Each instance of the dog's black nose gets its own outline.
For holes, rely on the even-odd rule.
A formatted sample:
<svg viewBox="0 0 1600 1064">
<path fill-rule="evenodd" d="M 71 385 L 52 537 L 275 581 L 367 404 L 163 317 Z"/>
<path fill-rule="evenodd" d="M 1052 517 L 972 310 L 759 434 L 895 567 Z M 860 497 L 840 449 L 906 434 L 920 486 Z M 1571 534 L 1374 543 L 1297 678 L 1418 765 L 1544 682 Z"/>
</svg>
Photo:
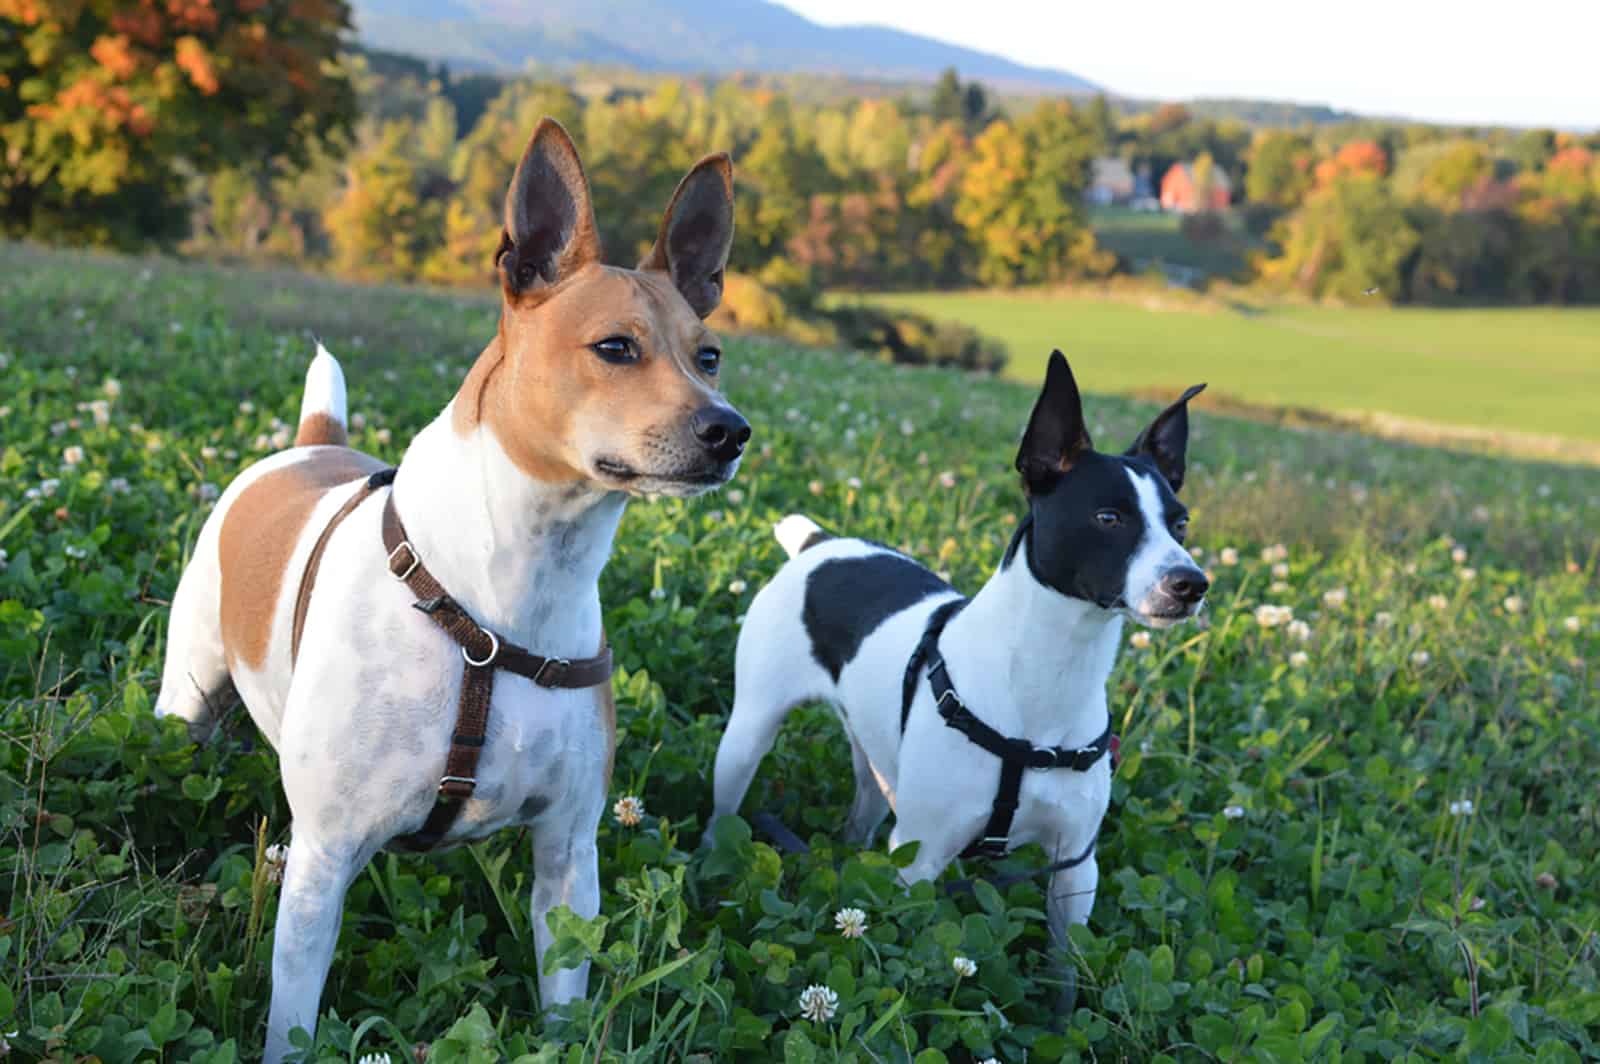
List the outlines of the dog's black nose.
<svg viewBox="0 0 1600 1064">
<path fill-rule="evenodd" d="M 1196 568 L 1186 566 L 1168 571 L 1161 577 L 1160 589 L 1166 594 L 1188 604 L 1199 602 L 1205 595 L 1209 587 L 1209 581 L 1204 572 Z"/>
<path fill-rule="evenodd" d="M 750 425 L 738 412 L 727 406 L 716 405 L 701 408 L 691 418 L 691 429 L 712 456 L 719 461 L 728 462 L 740 456 L 751 434 Z"/>
</svg>

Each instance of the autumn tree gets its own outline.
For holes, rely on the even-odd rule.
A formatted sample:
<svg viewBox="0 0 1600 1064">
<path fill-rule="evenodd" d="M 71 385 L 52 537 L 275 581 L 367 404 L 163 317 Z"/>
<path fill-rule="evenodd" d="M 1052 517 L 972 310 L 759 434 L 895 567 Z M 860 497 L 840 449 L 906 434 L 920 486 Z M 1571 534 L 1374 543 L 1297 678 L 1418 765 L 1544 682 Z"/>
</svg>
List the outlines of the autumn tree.
<svg viewBox="0 0 1600 1064">
<path fill-rule="evenodd" d="M 1271 130 L 1258 134 L 1250 150 L 1245 186 L 1247 200 L 1252 203 L 1288 208 L 1296 207 L 1313 184 L 1312 166 L 1314 155 L 1310 142 L 1304 135 L 1282 130 Z"/>
<path fill-rule="evenodd" d="M 350 23 L 345 0 L 99 0 L 0 0 L 0 226 L 9 234 L 130 246 L 151 239 L 170 240 L 183 231 L 183 176 L 256 160 L 265 168 L 274 160 L 302 164 L 313 143 L 352 123 L 355 97 L 335 62 L 340 34 Z"/>
<path fill-rule="evenodd" d="M 1097 147 L 1095 134 L 1088 121 L 1070 103 L 1047 100 L 1019 122 L 997 121 L 974 141 L 972 158 L 963 175 L 955 215 L 978 251 L 978 277 L 988 284 L 1007 285 L 1055 280 L 1080 271 L 1095 272 L 1110 268 L 1107 255 L 1096 247 L 1082 205 L 1092 159 Z"/>
</svg>

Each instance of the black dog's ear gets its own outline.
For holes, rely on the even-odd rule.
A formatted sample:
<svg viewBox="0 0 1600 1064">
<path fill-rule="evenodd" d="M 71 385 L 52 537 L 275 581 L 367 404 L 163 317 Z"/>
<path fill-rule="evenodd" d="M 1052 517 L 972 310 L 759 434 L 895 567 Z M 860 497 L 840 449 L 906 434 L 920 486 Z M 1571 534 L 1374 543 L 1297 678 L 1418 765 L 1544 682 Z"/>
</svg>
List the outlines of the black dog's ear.
<svg viewBox="0 0 1600 1064">
<path fill-rule="evenodd" d="M 1138 437 L 1125 454 L 1130 457 L 1149 457 L 1176 495 L 1181 489 L 1185 474 L 1185 461 L 1188 433 L 1187 403 L 1206 388 L 1203 382 L 1186 390 L 1179 399 L 1159 414 L 1154 420 Z"/>
<path fill-rule="evenodd" d="M 1080 393 L 1067 361 L 1058 349 L 1050 355 L 1044 386 L 1033 410 L 1016 459 L 1016 467 L 1022 476 L 1025 489 L 1030 496 L 1048 492 L 1081 455 L 1091 449 L 1092 445 L 1083 417 Z"/>
<path fill-rule="evenodd" d="M 504 229 L 496 259 L 505 288 L 513 295 L 550 287 L 586 263 L 600 260 L 601 248 L 591 203 L 589 187 L 575 147 L 561 124 L 546 116 L 535 130 L 513 177 L 506 197 Z"/>
</svg>

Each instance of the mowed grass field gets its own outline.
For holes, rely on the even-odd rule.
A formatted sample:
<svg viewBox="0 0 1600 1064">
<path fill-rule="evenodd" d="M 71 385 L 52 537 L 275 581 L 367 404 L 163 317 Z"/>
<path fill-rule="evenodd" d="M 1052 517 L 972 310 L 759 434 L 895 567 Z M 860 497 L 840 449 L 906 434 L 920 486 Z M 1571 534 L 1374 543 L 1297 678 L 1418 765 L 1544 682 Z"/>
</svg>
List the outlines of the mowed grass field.
<svg viewBox="0 0 1600 1064">
<path fill-rule="evenodd" d="M 1181 297 L 1115 300 L 1044 292 L 970 292 L 873 296 L 872 301 L 964 322 L 1007 343 L 1012 354 L 1006 375 L 1025 382 L 1037 378 L 1051 349 L 1059 346 L 1097 389 L 1127 394 L 1207 380 L 1216 395 L 1260 406 L 1299 408 L 1357 418 L 1386 414 L 1439 426 L 1600 442 L 1600 421 L 1594 396 L 1600 396 L 1600 308 L 1424 309 L 1264 305 L 1234 309 Z"/>
<path fill-rule="evenodd" d="M 808 855 L 782 855 L 738 820 L 699 850 L 740 616 L 782 558 L 770 525 L 791 510 L 916 553 L 971 591 L 991 573 L 1024 508 L 1011 459 L 1037 385 L 892 366 L 745 337 L 726 342 L 725 388 L 756 429 L 736 485 L 706 499 L 631 505 L 600 589 L 618 662 L 619 746 L 612 798 L 642 797 L 643 823 L 601 825 L 602 919 L 557 918 L 552 965 L 594 958 L 590 1001 L 542 1016 L 528 913 L 530 845 L 519 831 L 433 858 L 382 854 L 352 885 L 311 1060 L 578 1061 L 1575 1061 L 1600 1059 L 1600 789 L 1599 473 L 1195 413 L 1188 484 L 1193 547 L 1216 581 L 1204 623 L 1128 636 L 1108 691 L 1122 742 L 1094 912 L 1063 958 L 1047 941 L 1038 849 L 953 868 L 942 883 L 902 888 L 883 844 L 857 852 L 834 840 L 852 796 L 848 746 L 829 710 L 812 706 L 791 716 L 744 809 L 772 811 L 812 844 Z M 293 422 L 315 332 L 345 363 L 358 447 L 392 461 L 445 403 L 495 325 L 493 303 L 422 290 L 350 287 L 296 275 L 0 247 L 0 1032 L 10 1060 L 235 1061 L 260 1054 L 277 896 L 269 850 L 290 832 L 275 759 L 239 708 L 205 747 L 151 715 L 170 596 L 214 494 Z M 1077 362 L 1096 442 L 1124 447 L 1157 408 L 1101 392 L 1227 380 L 1224 356 L 1162 354 L 1184 370 L 1142 379 L 1087 354 Z M 838 995 L 832 1016 L 805 1018 L 799 996 L 815 984 Z M 845 938 L 834 919 L 845 906 L 864 910 L 866 936 Z M 1075 1005 L 1060 1007 L 1063 963 L 1074 973 Z M 1022 877 L 960 893 L 950 880 Z"/>
</svg>

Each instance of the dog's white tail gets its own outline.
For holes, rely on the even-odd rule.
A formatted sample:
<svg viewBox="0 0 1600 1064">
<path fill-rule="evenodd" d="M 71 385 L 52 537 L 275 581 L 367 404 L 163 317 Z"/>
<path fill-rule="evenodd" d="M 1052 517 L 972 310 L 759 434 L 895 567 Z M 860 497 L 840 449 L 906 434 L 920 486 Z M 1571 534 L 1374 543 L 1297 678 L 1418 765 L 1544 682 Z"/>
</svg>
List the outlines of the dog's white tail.
<svg viewBox="0 0 1600 1064">
<path fill-rule="evenodd" d="M 815 522 L 806 516 L 798 514 L 791 514 L 779 521 L 774 527 L 774 535 L 791 558 L 818 542 L 830 538 L 830 534 L 825 531 Z"/>
<path fill-rule="evenodd" d="M 319 341 L 316 354 L 308 369 L 298 426 L 294 446 L 325 445 L 347 445 L 347 404 L 345 380 L 339 364 Z"/>
</svg>

